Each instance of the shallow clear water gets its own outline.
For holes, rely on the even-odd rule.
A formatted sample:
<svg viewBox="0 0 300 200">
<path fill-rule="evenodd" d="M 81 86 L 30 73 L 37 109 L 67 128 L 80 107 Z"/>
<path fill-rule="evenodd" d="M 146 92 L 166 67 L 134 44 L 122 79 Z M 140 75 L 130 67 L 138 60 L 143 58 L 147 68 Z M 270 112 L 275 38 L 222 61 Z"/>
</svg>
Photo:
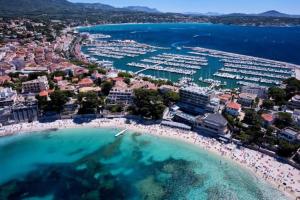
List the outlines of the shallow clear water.
<svg viewBox="0 0 300 200">
<path fill-rule="evenodd" d="M 0 157 L 1 161 L 0 170 L 0 199 L 231 199 L 241 199 L 245 200 L 256 199 L 285 199 L 282 193 L 259 180 L 250 173 L 229 161 L 224 161 L 221 157 L 182 142 L 146 135 L 142 135 L 131 132 L 115 139 L 114 135 L 120 130 L 114 129 L 98 129 L 86 128 L 84 129 L 69 129 L 47 132 L 39 132 L 3 138 L 0 139 Z"/>
</svg>

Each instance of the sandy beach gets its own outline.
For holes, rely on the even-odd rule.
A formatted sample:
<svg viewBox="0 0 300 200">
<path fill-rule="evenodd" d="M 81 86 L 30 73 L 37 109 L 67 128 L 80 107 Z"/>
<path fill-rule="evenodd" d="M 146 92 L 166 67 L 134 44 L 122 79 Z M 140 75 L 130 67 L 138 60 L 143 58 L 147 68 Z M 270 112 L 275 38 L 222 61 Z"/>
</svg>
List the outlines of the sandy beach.
<svg viewBox="0 0 300 200">
<path fill-rule="evenodd" d="M 212 138 L 208 138 L 191 131 L 185 131 L 177 129 L 165 127 L 158 124 L 152 125 L 147 125 L 132 123 L 128 124 L 124 118 L 120 118 L 116 119 L 96 119 L 88 123 L 84 123 L 78 124 L 73 122 L 73 120 L 59 120 L 49 123 L 38 123 L 40 122 L 25 123 L 1 127 L 0 136 L 5 136 L 15 134 L 22 134 L 27 132 L 40 131 L 51 129 L 94 127 L 102 128 L 106 127 L 113 128 L 127 129 L 144 134 L 151 134 L 160 137 L 165 137 L 190 143 L 196 145 L 200 148 L 213 152 L 223 157 L 227 160 L 231 160 L 248 169 L 258 177 L 263 179 L 285 194 L 289 199 L 295 199 L 300 198 L 300 171 L 290 165 L 279 162 L 274 158 L 256 151 L 245 148 L 239 148 L 234 144 L 223 144 Z"/>
</svg>

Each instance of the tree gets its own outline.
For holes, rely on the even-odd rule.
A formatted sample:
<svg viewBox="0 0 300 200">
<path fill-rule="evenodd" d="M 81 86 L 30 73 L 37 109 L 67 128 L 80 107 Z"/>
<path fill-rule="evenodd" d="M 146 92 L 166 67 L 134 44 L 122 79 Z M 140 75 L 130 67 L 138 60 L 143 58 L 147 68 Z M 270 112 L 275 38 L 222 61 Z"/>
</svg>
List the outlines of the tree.
<svg viewBox="0 0 300 200">
<path fill-rule="evenodd" d="M 245 110 L 245 116 L 243 120 L 244 123 L 252 125 L 260 124 L 260 120 L 256 112 L 254 112 L 256 111 L 252 109 L 249 109 Z"/>
<path fill-rule="evenodd" d="M 123 111 L 124 105 L 112 105 L 108 107 L 108 111 L 109 110 L 113 113 L 119 113 Z"/>
<path fill-rule="evenodd" d="M 42 97 L 38 95 L 37 94 L 36 98 L 38 101 L 38 106 L 39 110 L 43 111 L 47 111 L 48 109 L 49 103 L 47 99 L 47 97 L 42 96 Z"/>
<path fill-rule="evenodd" d="M 264 100 L 262 104 L 262 108 L 267 109 L 268 110 L 273 108 L 275 104 L 274 103 L 272 100 L 267 99 L 265 100 Z"/>
<path fill-rule="evenodd" d="M 277 119 L 276 117 L 274 124 L 277 125 L 275 126 L 281 129 L 286 128 L 284 127 L 290 126 L 293 120 L 292 121 L 292 117 L 290 113 L 283 112 L 279 112 L 278 115 Z"/>
<path fill-rule="evenodd" d="M 101 91 L 103 95 L 107 96 L 112 88 L 113 87 L 113 83 L 110 81 L 106 81 L 102 83 L 101 86 Z"/>
<path fill-rule="evenodd" d="M 163 93 L 162 96 L 164 100 L 164 104 L 168 106 L 169 105 L 173 103 L 177 103 L 175 102 L 179 101 L 180 98 L 179 94 L 173 91 L 170 91 Z"/>
<path fill-rule="evenodd" d="M 86 93 L 80 93 L 78 96 L 78 101 L 80 105 L 80 108 L 78 112 L 80 114 L 95 114 L 97 110 L 98 107 L 101 103 L 99 99 L 97 94 L 93 92 L 88 92 Z"/>
<path fill-rule="evenodd" d="M 62 111 L 64 106 L 68 101 L 68 97 L 67 93 L 64 92 L 59 90 L 58 90 L 54 91 L 54 92 L 50 94 L 50 100 L 51 98 L 50 104 L 53 111 L 60 112 Z"/>
<path fill-rule="evenodd" d="M 286 83 L 286 87 L 285 91 L 286 89 L 287 98 L 289 99 L 293 96 L 300 91 L 300 81 L 298 80 L 294 77 L 293 77 L 291 78 L 290 78 L 284 81 L 285 85 Z"/>
<path fill-rule="evenodd" d="M 58 90 L 57 90 L 50 94 L 50 99 L 46 98 L 48 97 L 42 96 L 42 97 L 38 95 L 36 97 L 38 101 L 38 105 L 40 110 L 45 111 L 51 111 L 58 112 L 58 113 L 62 111 L 64 106 L 67 102 L 68 100 L 68 96 L 66 92 Z"/>
<path fill-rule="evenodd" d="M 277 153 L 279 156 L 288 157 L 292 156 L 292 155 L 299 147 L 299 145 L 293 144 L 288 143 L 287 141 L 281 140 L 279 142 L 279 147 L 277 151 Z"/>
<path fill-rule="evenodd" d="M 130 82 L 130 78 L 124 78 L 124 82 L 129 85 L 131 81 Z"/>
<path fill-rule="evenodd" d="M 258 125 L 255 125 L 251 126 L 247 131 L 246 129 L 246 134 L 247 134 L 251 136 L 249 142 L 260 146 L 263 141 L 263 137 L 264 135 L 261 131 L 261 127 Z"/>
<path fill-rule="evenodd" d="M 132 74 L 131 74 L 127 72 L 119 72 L 118 75 L 118 77 L 128 78 L 132 78 L 133 77 Z"/>
<path fill-rule="evenodd" d="M 133 113 L 139 115 L 140 115 L 146 118 L 157 119 L 161 119 L 165 107 L 163 103 L 163 99 L 160 95 L 158 91 L 154 90 L 142 89 L 138 89 L 134 91 L 135 96 L 134 99 L 134 105 L 132 108 Z"/>
<path fill-rule="evenodd" d="M 283 105 L 285 102 L 286 94 L 285 90 L 282 89 L 277 87 L 273 87 L 269 89 L 269 96 L 273 99 L 274 99 L 276 105 Z"/>
<path fill-rule="evenodd" d="M 62 71 L 54 71 L 54 72 L 50 74 L 52 75 L 50 75 L 52 79 L 55 77 L 57 77 L 62 76 L 62 77 L 66 76 L 66 73 Z"/>
</svg>

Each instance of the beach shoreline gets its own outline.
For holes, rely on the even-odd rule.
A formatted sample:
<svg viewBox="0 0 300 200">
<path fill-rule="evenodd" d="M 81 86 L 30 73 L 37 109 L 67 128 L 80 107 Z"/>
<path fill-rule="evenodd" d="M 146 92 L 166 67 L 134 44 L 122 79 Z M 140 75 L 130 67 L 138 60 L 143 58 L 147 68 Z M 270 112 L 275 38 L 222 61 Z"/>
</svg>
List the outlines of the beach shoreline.
<svg viewBox="0 0 300 200">
<path fill-rule="evenodd" d="M 263 180 L 274 188 L 282 192 L 288 199 L 295 199 L 300 196 L 300 171 L 291 166 L 290 165 L 278 162 L 275 158 L 269 156 L 253 150 L 245 148 L 239 148 L 233 144 L 223 144 L 213 138 L 208 138 L 191 131 L 186 131 L 167 127 L 156 124 L 148 125 L 136 123 L 126 123 L 126 118 L 110 119 L 101 118 L 103 119 L 95 119 L 89 122 L 80 124 L 76 123 L 72 120 L 58 120 L 54 122 L 44 123 L 35 122 L 11 125 L 2 127 L 0 134 L 0 136 L 19 135 L 26 133 L 68 128 L 82 128 L 86 127 L 95 128 L 109 128 L 126 129 L 143 134 L 150 134 L 154 136 L 175 140 L 191 144 L 198 148 L 208 151 L 222 157 L 227 161 L 231 161 L 252 173 L 256 177 Z"/>
</svg>

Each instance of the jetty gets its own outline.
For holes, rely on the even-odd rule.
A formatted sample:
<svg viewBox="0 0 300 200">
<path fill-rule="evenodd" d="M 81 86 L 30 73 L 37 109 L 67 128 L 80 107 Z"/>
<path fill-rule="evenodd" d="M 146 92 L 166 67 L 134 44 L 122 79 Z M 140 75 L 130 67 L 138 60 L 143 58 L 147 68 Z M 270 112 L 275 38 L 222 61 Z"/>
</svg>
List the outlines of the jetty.
<svg viewBox="0 0 300 200">
<path fill-rule="evenodd" d="M 129 129 L 127 128 L 123 130 L 116 134 L 115 137 L 121 136 L 121 135 L 125 134 L 125 132 Z"/>
</svg>

